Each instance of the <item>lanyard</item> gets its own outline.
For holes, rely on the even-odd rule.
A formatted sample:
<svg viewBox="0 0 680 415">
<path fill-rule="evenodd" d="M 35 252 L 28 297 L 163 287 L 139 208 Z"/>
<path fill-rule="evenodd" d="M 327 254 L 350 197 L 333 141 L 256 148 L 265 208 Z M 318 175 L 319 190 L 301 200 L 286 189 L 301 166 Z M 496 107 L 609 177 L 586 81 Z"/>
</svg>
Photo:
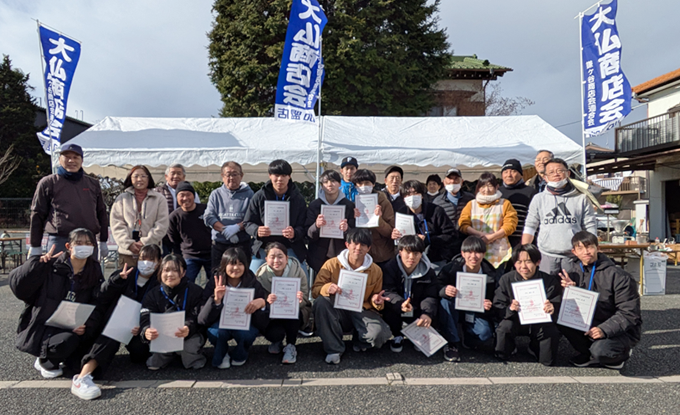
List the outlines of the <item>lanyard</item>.
<svg viewBox="0 0 680 415">
<path fill-rule="evenodd" d="M 424 226 L 424 236 L 426 236 L 428 243 L 431 243 L 429 232 L 429 230 L 426 219 L 423 216 L 422 225 L 420 226 L 420 230 L 422 231 Z"/>
<path fill-rule="evenodd" d="M 280 200 L 278 196 L 278 194 L 277 196 L 275 192 L 275 197 L 277 201 L 282 200 L 280 201 L 285 201 L 285 196 L 286 196 L 285 194 L 281 196 Z"/>
<path fill-rule="evenodd" d="M 135 278 L 135 300 L 137 299 L 138 291 L 138 280 L 139 272 L 138 269 Z M 151 280 L 147 281 L 147 285 L 146 288 L 142 297 L 142 301 L 143 301 L 148 291 L 151 284 L 150 285 L 150 281 Z M 185 300 L 186 302 L 186 297 Z"/>
<path fill-rule="evenodd" d="M 588 289 L 590 291 L 592 287 L 593 280 L 597 262 L 594 262 L 593 265 L 590 278 Z M 581 262 L 580 266 L 583 272 L 585 273 L 585 271 L 582 263 Z"/>
<path fill-rule="evenodd" d="M 407 276 L 406 275 L 404 282 L 404 298 L 405 300 L 411 297 L 412 287 L 413 280 Z"/>
<path fill-rule="evenodd" d="M 177 311 L 180 311 L 185 310 L 187 298 L 188 290 L 188 286 L 185 290 L 184 301 L 182 308 L 179 308 L 179 306 L 171 299 L 166 294 L 161 285 L 160 290 L 164 297 L 175 307 L 180 309 Z"/>
</svg>

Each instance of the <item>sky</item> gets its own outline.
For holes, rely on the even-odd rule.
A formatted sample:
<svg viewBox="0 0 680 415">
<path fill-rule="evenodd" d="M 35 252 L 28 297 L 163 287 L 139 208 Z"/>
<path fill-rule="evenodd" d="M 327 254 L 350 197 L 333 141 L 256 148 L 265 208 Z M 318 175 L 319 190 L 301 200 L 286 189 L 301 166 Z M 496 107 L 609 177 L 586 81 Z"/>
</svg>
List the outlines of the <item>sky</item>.
<svg viewBox="0 0 680 415">
<path fill-rule="evenodd" d="M 217 117 L 221 106 L 218 92 L 209 79 L 207 34 L 214 19 L 211 0 L 182 1 L 178 0 L 70 0 L 66 2 L 39 0 L 0 0 L 0 54 L 9 55 L 15 67 L 29 74 L 34 96 L 44 102 L 44 96 L 36 19 L 53 28 L 82 42 L 81 56 L 70 92 L 67 114 L 93 124 L 108 116 L 163 117 Z M 477 54 L 479 58 L 514 69 L 499 80 L 505 97 L 527 97 L 535 102 L 522 113 L 538 115 L 575 141 L 581 143 L 580 59 L 579 53 L 578 13 L 593 5 L 593 0 L 495 0 L 479 1 L 441 0 L 438 27 L 445 29 L 453 52 L 458 55 Z M 676 0 L 635 1 L 619 0 L 617 23 L 623 47 L 621 65 L 632 86 L 680 68 L 680 45 L 677 26 L 680 3 Z M 641 105 L 624 120 L 623 124 L 646 118 L 646 106 Z M 613 131 L 588 141 L 614 148 Z"/>
</svg>

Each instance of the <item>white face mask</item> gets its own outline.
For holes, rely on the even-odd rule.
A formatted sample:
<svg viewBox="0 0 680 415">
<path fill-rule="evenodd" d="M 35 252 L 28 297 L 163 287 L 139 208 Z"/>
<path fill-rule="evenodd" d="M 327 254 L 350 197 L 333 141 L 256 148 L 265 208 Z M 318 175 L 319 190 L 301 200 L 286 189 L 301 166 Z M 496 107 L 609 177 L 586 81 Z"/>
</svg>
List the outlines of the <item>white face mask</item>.
<svg viewBox="0 0 680 415">
<path fill-rule="evenodd" d="M 404 202 L 406 206 L 412 209 L 417 209 L 421 206 L 422 200 L 422 196 L 420 195 L 410 195 L 412 196 L 408 196 L 404 197 Z"/>
<path fill-rule="evenodd" d="M 89 257 L 93 254 L 94 250 L 94 246 L 82 245 L 77 245 L 73 247 L 73 256 L 78 259 L 85 259 Z"/>
<path fill-rule="evenodd" d="M 564 187 L 567 183 L 568 182 L 568 178 L 566 178 L 557 182 L 548 181 L 546 185 L 552 188 L 560 188 Z"/>
<path fill-rule="evenodd" d="M 372 185 L 368 185 L 364 186 L 357 186 L 356 188 L 359 194 L 370 194 L 372 191 L 374 186 Z"/>
<path fill-rule="evenodd" d="M 456 193 L 460 190 L 461 186 L 461 184 L 447 184 L 446 186 L 445 184 L 445 189 L 450 193 Z"/>
<path fill-rule="evenodd" d="M 139 260 L 137 264 L 137 268 L 140 274 L 144 276 L 150 275 L 154 272 L 156 264 L 154 261 Z"/>
</svg>

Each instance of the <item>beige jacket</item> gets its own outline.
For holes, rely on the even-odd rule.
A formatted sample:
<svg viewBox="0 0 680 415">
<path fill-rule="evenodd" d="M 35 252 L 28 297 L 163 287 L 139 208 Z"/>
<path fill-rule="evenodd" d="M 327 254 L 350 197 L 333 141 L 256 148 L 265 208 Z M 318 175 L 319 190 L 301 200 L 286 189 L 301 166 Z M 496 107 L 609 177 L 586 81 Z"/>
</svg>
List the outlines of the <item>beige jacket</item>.
<svg viewBox="0 0 680 415">
<path fill-rule="evenodd" d="M 163 195 L 150 188 L 142 204 L 142 208 L 140 214 L 141 226 L 137 223 L 138 211 L 133 187 L 129 187 L 117 197 L 111 209 L 110 222 L 113 237 L 118 247 L 118 252 L 122 254 L 133 255 L 128 248 L 135 241 L 131 238 L 133 230 L 140 230 L 140 240 L 144 245 L 151 244 L 160 244 L 169 227 L 167 201 Z"/>
</svg>

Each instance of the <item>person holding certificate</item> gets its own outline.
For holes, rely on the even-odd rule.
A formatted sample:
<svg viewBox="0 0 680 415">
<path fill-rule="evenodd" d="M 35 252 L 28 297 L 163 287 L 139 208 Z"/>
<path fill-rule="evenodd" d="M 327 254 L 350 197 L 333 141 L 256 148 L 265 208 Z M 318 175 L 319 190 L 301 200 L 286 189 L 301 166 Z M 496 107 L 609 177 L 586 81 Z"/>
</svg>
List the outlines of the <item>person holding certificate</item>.
<svg viewBox="0 0 680 415">
<path fill-rule="evenodd" d="M 325 361 L 330 364 L 339 364 L 341 356 L 345 349 L 343 338 L 345 332 L 353 332 L 353 350 L 364 351 L 372 347 L 379 348 L 391 337 L 390 327 L 379 316 L 379 311 L 383 309 L 387 299 L 384 295 L 382 271 L 373 261 L 372 257 L 368 253 L 371 248 L 371 232 L 366 229 L 353 228 L 346 233 L 346 249 L 335 258 L 328 260 L 321 269 L 314 282 L 312 289 L 314 318 L 317 331 L 327 355 Z M 344 290 L 339 284 L 341 273 L 348 271 L 358 275 L 365 274 L 363 293 L 359 292 L 361 287 Z M 344 308 L 335 308 L 334 303 L 338 302 L 336 296 L 341 296 L 345 300 L 358 305 L 360 311 L 350 311 Z"/>
<path fill-rule="evenodd" d="M 93 340 L 102 328 L 104 304 L 96 307 L 85 323 L 72 329 L 59 328 L 46 325 L 47 320 L 51 317 L 62 303 L 100 305 L 99 298 L 100 287 L 104 280 L 99 262 L 92 256 L 96 242 L 94 234 L 87 229 L 79 228 L 72 230 L 65 245 L 66 251 L 55 252 L 56 246 L 52 246 L 49 252 L 41 256 L 30 256 L 25 264 L 11 271 L 9 278 L 10 287 L 15 296 L 24 302 L 25 306 L 20 317 L 15 346 L 20 350 L 36 357 L 34 365 L 43 378 L 54 378 L 63 375 L 60 363 L 66 363 L 70 370 L 80 371 L 82 354 L 77 351 L 87 351 Z M 77 395 L 84 399 L 94 399 L 102 393 L 94 384 L 89 373 L 82 377 L 75 375 L 73 384 L 82 385 L 82 394 Z"/>
<path fill-rule="evenodd" d="M 390 347 L 393 352 L 401 352 L 403 348 L 402 322 L 411 323 L 415 320 L 418 327 L 430 327 L 435 320 L 437 313 L 437 293 L 436 276 L 427 256 L 422 253 L 426 250 L 425 242 L 416 235 L 407 235 L 400 239 L 398 245 L 398 255 L 384 266 L 383 287 L 387 299 L 383 313 L 383 318 L 389 326 L 394 337 L 391 342 Z"/>
<path fill-rule="evenodd" d="M 307 210 L 307 217 L 305 225 L 309 239 L 307 262 L 317 275 L 321 267 L 328 259 L 336 257 L 344 248 L 344 233 L 350 228 L 355 227 L 355 205 L 340 189 L 341 177 L 339 173 L 333 170 L 326 170 L 320 177 L 321 188 L 319 192 L 319 198 L 311 202 Z M 340 238 L 323 236 L 321 232 L 322 228 L 330 226 L 330 219 L 335 219 L 335 227 L 339 232 Z M 330 212 L 335 216 L 326 218 L 322 211 Z M 336 213 L 344 211 L 344 217 L 340 218 Z"/>
<path fill-rule="evenodd" d="M 538 269 L 541 259 L 541 253 L 535 245 L 531 244 L 517 246 L 512 256 L 515 270 L 505 274 L 501 277 L 494 296 L 493 307 L 499 321 L 496 331 L 496 357 L 502 360 L 508 360 L 515 349 L 515 337 L 527 334 L 530 338 L 528 353 L 533 356 L 542 364 L 548 366 L 554 365 L 556 361 L 560 334 L 554 322 L 521 325 L 519 314 L 523 307 L 527 307 L 532 304 L 524 304 L 516 299 L 512 285 L 514 283 L 541 280 L 545 290 L 539 297 L 547 298 L 542 307 L 543 312 L 556 319 L 555 311 L 561 300 L 561 288 L 558 276 L 544 273 Z"/>
<path fill-rule="evenodd" d="M 212 366 L 221 369 L 226 369 L 232 366 L 241 366 L 246 363 L 249 349 L 260 332 L 264 332 L 268 322 L 265 299 L 266 292 L 255 276 L 248 268 L 248 256 L 240 247 L 227 249 L 223 254 L 217 273 L 214 278 L 210 279 L 204 290 L 204 304 L 198 318 L 199 323 L 208 328 L 208 337 L 214 348 Z M 247 314 L 251 315 L 250 327 L 243 330 L 220 328 L 220 320 L 229 290 L 250 289 L 254 290 L 253 300 L 249 302 L 242 310 L 234 310 L 239 318 Z M 236 342 L 236 347 L 229 353 L 229 341 L 232 337 Z"/>
<path fill-rule="evenodd" d="M 405 205 L 395 212 L 413 217 L 416 233 L 425 243 L 427 250 L 427 257 L 431 261 L 435 271 L 440 270 L 453 256 L 453 242 L 456 238 L 457 232 L 453 224 L 442 207 L 425 201 L 426 190 L 425 185 L 415 179 L 402 183 L 401 192 Z M 392 239 L 397 240 L 403 235 L 396 227 L 392 232 Z"/>
<path fill-rule="evenodd" d="M 638 343 L 641 337 L 641 321 L 640 299 L 637 284 L 629 274 L 617 266 L 605 255 L 598 252 L 598 238 L 588 231 L 579 231 L 572 238 L 572 253 L 577 257 L 568 261 L 560 276 L 563 287 L 574 286 L 599 293 L 595 308 L 591 328 L 585 332 L 559 325 L 560 330 L 579 354 L 570 360 L 573 365 L 583 367 L 599 364 L 611 369 L 621 369 L 630 356 L 632 348 Z"/>
<path fill-rule="evenodd" d="M 395 253 L 394 243 L 391 237 L 394 226 L 394 211 L 391 203 L 385 193 L 374 189 L 376 178 L 375 174 L 371 170 L 363 169 L 358 169 L 351 178 L 355 185 L 359 195 L 374 194 L 378 194 L 378 204 L 375 209 L 375 214 L 378 218 L 378 227 L 370 229 L 372 242 L 371 249 L 371 257 L 376 265 L 381 266 L 394 257 Z"/>
<path fill-rule="evenodd" d="M 497 286 L 497 270 L 484 257 L 487 250 L 485 242 L 477 236 L 468 236 L 461 245 L 461 253 L 442 269 L 437 277 L 438 291 L 441 306 L 440 315 L 441 332 L 449 343 L 444 349 L 444 359 L 451 362 L 460 362 L 461 337 L 457 327 L 462 325 L 465 344 L 467 348 L 493 348 L 494 321 L 492 307 L 494 292 Z M 459 273 L 476 274 L 483 274 L 484 288 L 484 297 L 481 291 L 474 291 L 474 285 L 462 292 L 458 282 Z M 456 309 L 456 298 L 475 299 L 479 309 Z"/>
<path fill-rule="evenodd" d="M 187 369 L 200 369 L 205 365 L 206 359 L 202 352 L 205 339 L 200 329 L 198 321 L 198 315 L 202 302 L 202 289 L 186 278 L 186 263 L 180 255 L 171 254 L 164 257 L 160 265 L 160 286 L 147 293 L 143 300 L 140 321 L 140 332 L 143 342 L 148 343 L 159 338 L 159 329 L 151 326 L 151 313 L 163 314 L 184 311 L 185 315 L 184 325 L 176 328 L 173 334 L 178 338 L 183 338 L 183 350 L 179 352 L 163 353 L 152 353 L 145 363 L 149 370 L 159 370 L 170 364 L 174 358 L 175 354 L 180 354 L 183 366 Z"/>
<path fill-rule="evenodd" d="M 269 165 L 268 169 L 269 179 L 262 188 L 255 193 L 249 205 L 243 220 L 246 231 L 254 238 L 253 249 L 254 255 L 250 264 L 250 270 L 254 272 L 265 262 L 264 246 L 271 242 L 279 242 L 286 246 L 289 255 L 298 259 L 302 264 L 305 260 L 307 253 L 305 245 L 305 239 L 306 233 L 305 222 L 307 214 L 305 200 L 296 186 L 291 180 L 292 168 L 286 160 L 274 160 Z M 270 227 L 265 224 L 267 220 L 265 206 L 267 201 L 288 202 L 287 208 L 288 220 L 289 225 L 283 229 L 281 234 L 273 235 Z M 278 217 L 274 219 L 286 219 Z"/>
<path fill-rule="evenodd" d="M 299 303 L 299 309 L 293 318 L 276 317 L 272 314 L 264 334 L 265 338 L 271 342 L 268 351 L 273 354 L 279 354 L 283 348 L 284 355 L 282 360 L 283 364 L 292 364 L 296 362 L 297 351 L 295 346 L 299 329 L 306 327 L 309 322 L 311 313 L 311 303 L 309 299 L 309 291 L 307 279 L 299 262 L 294 257 L 288 257 L 285 247 L 276 241 L 267 245 L 265 249 L 267 262 L 258 269 L 256 276 L 266 293 L 267 302 L 274 312 L 277 303 L 296 312 L 289 304 Z M 281 298 L 273 288 L 276 284 L 272 284 L 275 277 L 277 282 L 284 281 L 279 278 L 298 280 L 299 289 L 292 293 L 286 293 L 293 284 L 282 285 L 280 289 L 287 294 L 287 298 Z M 287 345 L 283 347 L 283 340 L 285 336 Z"/>
</svg>

